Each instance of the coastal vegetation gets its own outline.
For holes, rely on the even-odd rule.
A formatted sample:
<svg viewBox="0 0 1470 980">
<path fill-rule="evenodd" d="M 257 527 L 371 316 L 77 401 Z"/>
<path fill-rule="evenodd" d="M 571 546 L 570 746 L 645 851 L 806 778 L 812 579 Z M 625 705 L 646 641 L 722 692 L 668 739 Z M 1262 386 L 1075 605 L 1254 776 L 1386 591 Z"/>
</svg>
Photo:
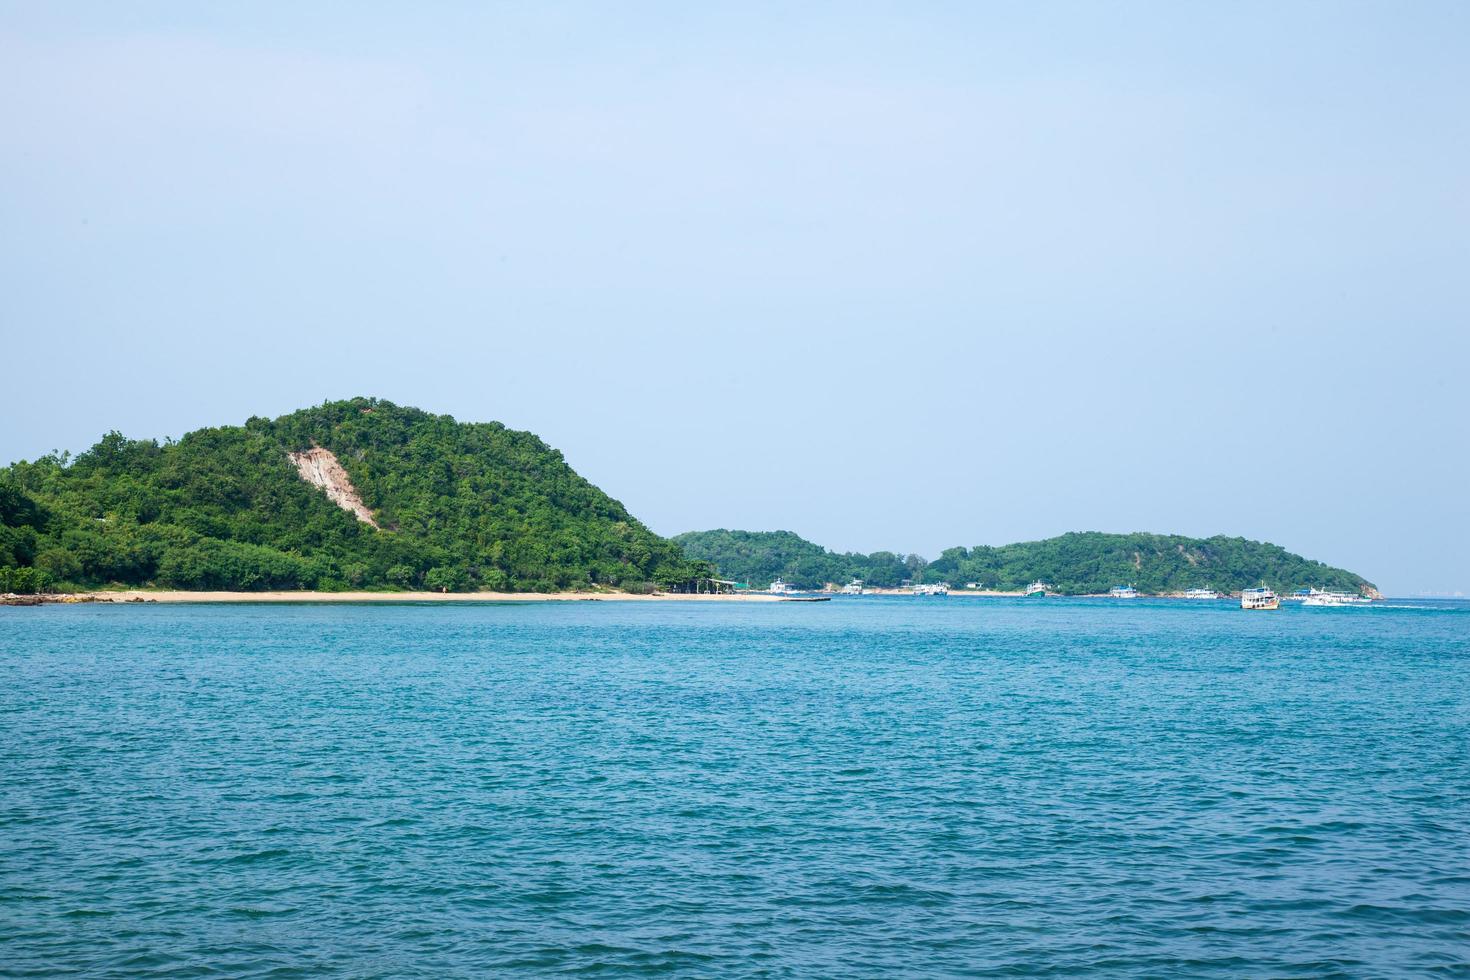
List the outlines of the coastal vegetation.
<svg viewBox="0 0 1470 980">
<path fill-rule="evenodd" d="M 722 530 L 684 533 L 673 538 L 689 557 L 713 563 L 723 575 L 762 586 L 778 577 L 804 589 L 858 578 L 875 587 L 898 585 L 898 581 L 968 583 L 998 591 L 1019 591 L 1038 579 L 1064 594 L 1096 594 L 1122 584 L 1132 584 L 1145 593 L 1169 593 L 1198 587 L 1232 591 L 1267 583 L 1280 592 L 1313 587 L 1359 592 L 1373 587 L 1360 575 L 1296 555 L 1277 545 L 1233 537 L 1217 536 L 1205 539 L 1145 533 L 1117 534 L 1094 532 L 1070 533 L 1044 540 L 1005 545 L 949 548 L 930 563 L 913 555 L 903 559 L 888 551 L 870 555 L 833 553 L 788 531 L 754 532 Z"/>
<path fill-rule="evenodd" d="M 219 590 L 316 589 L 388 589 L 548 591 L 607 586 L 638 591 L 679 587 L 712 571 L 634 519 L 623 506 L 574 472 L 558 452 L 533 435 L 493 423 L 468 423 L 375 399 L 357 398 L 306 409 L 276 419 L 252 418 L 243 425 L 201 429 L 174 441 L 133 440 L 113 431 L 81 455 L 54 454 L 0 468 L 0 592 L 117 585 Z M 350 490 L 372 516 L 370 524 L 303 479 L 290 454 L 306 454 L 326 449 L 351 479 Z"/>
<path fill-rule="evenodd" d="M 1152 534 L 1073 533 L 1035 542 L 947 549 L 932 561 L 898 552 L 835 553 L 791 533 L 711 530 L 662 539 L 568 466 L 560 454 L 533 435 L 492 423 L 468 423 L 375 399 L 358 398 L 305 409 L 276 419 L 199 430 L 174 441 L 133 440 L 113 431 L 81 455 L 54 454 L 0 468 L 0 593 L 120 585 L 202 590 L 351 589 L 542 592 L 603 587 L 640 591 L 684 588 L 715 573 L 760 587 L 779 577 L 802 589 L 860 579 L 873 588 L 942 581 L 1012 592 L 1039 578 L 1057 592 L 1085 595 L 1129 582 L 1145 593 L 1202 587 L 1233 591 L 1266 582 L 1280 591 L 1314 587 L 1354 591 L 1372 589 L 1364 578 L 1261 542 L 1220 536 L 1204 539 Z"/>
<path fill-rule="evenodd" d="M 713 563 L 723 577 L 763 587 L 778 577 L 798 588 L 819 588 L 825 583 L 845 583 L 854 577 L 871 586 L 880 588 L 896 587 L 906 580 L 919 580 L 926 563 L 920 556 L 881 551 L 870 554 L 832 552 L 789 531 L 755 532 L 720 529 L 676 535 L 672 540 L 683 548 L 689 558 Z"/>
</svg>

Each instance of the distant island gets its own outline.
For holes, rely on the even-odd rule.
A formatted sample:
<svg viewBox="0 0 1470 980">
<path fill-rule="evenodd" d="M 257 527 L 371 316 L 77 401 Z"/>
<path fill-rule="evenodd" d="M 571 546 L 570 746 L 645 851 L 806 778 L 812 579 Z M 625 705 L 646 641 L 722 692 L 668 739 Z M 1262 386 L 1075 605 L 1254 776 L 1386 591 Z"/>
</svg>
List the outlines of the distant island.
<svg viewBox="0 0 1470 980">
<path fill-rule="evenodd" d="M 602 591 L 633 593 L 706 591 L 715 575 L 763 587 L 778 576 L 802 589 L 861 579 L 874 588 L 940 581 L 1012 592 L 1039 578 L 1057 592 L 1086 595 L 1126 583 L 1154 593 L 1201 587 L 1232 591 L 1266 582 L 1278 590 L 1315 587 L 1377 594 L 1364 577 L 1286 552 L 1278 546 L 1236 538 L 1076 533 L 1030 543 L 947 549 L 934 561 L 890 552 L 836 554 L 790 532 L 704 531 L 663 538 L 632 517 L 623 506 L 573 471 L 558 452 L 535 436 L 494 423 L 467 423 L 374 398 L 353 398 L 236 426 L 203 428 L 174 441 L 133 440 L 113 431 L 81 455 L 53 454 L 0 468 L 0 592 L 29 593 L 127 587 L 201 592 L 348 591 L 547 593 Z"/>
<path fill-rule="evenodd" d="M 648 530 L 620 504 L 574 472 L 557 452 L 535 436 L 494 423 L 469 423 L 372 398 L 356 398 L 305 409 L 276 419 L 252 418 L 243 425 L 200 429 L 174 441 L 131 440 L 114 431 L 76 458 L 56 454 L 0 468 L 0 593 L 69 590 L 117 585 L 189 590 L 402 590 L 546 592 L 601 588 L 640 592 L 674 588 L 711 574 L 710 566 L 686 558 L 678 546 Z"/>
<path fill-rule="evenodd" d="M 1082 595 L 1104 593 L 1116 586 L 1133 584 L 1140 592 L 1160 595 L 1200 587 L 1230 592 L 1267 583 L 1280 592 L 1315 587 L 1378 596 L 1375 586 L 1359 575 L 1293 554 L 1276 545 L 1221 535 L 1205 539 L 1146 533 L 1119 534 L 1075 532 L 1039 541 L 1003 545 L 949 548 L 934 560 L 884 551 L 869 554 L 832 552 L 789 531 L 756 532 L 721 529 L 680 534 L 673 538 L 690 558 L 711 562 L 724 577 L 764 586 L 778 577 L 798 588 L 813 589 L 857 579 L 874 588 L 893 588 L 905 582 L 947 582 L 960 587 L 970 583 L 993 592 L 1021 591 L 1038 579 L 1056 593 Z"/>
</svg>

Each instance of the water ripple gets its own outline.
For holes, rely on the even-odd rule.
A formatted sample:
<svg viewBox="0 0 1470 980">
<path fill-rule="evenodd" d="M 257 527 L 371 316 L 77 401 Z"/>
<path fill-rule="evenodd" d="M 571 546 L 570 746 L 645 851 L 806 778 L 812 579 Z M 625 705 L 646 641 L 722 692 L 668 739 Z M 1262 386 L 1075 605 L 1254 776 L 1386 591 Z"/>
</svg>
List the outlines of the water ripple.
<svg viewBox="0 0 1470 980">
<path fill-rule="evenodd" d="M 0 974 L 474 976 L 507 972 L 783 976 L 974 975 L 1467 975 L 1470 954 L 1470 606 L 1250 616 L 1174 604 L 851 601 L 814 606 L 278 607 L 45 607 L 0 613 Z"/>
</svg>

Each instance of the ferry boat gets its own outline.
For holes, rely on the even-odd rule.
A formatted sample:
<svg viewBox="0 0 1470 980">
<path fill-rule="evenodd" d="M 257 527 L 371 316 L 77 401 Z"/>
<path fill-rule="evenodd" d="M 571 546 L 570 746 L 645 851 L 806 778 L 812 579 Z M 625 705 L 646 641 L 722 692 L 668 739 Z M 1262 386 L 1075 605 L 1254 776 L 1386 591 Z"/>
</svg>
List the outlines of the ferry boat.
<svg viewBox="0 0 1470 980">
<path fill-rule="evenodd" d="M 1047 587 L 1042 581 L 1038 580 L 1027 587 L 1024 593 L 1026 597 L 1043 597 L 1047 595 Z"/>
<path fill-rule="evenodd" d="M 864 595 L 864 587 L 863 580 L 858 579 L 854 579 L 840 589 L 840 594 L 845 595 Z"/>
<path fill-rule="evenodd" d="M 950 590 L 950 583 L 925 583 L 913 585 L 913 594 L 916 596 L 947 596 Z"/>
<path fill-rule="evenodd" d="M 1136 588 L 1131 584 L 1127 586 L 1118 586 L 1111 589 L 1109 594 L 1111 598 L 1128 599 L 1135 599 L 1140 596 Z"/>
<path fill-rule="evenodd" d="M 1279 608 L 1279 597 L 1267 587 L 1242 590 L 1241 597 L 1241 608 L 1247 610 L 1275 610 Z"/>
<path fill-rule="evenodd" d="M 792 585 L 783 581 L 779 576 L 768 588 L 768 593 L 776 595 L 789 595 L 796 591 Z"/>
<path fill-rule="evenodd" d="M 1205 588 L 1192 588 L 1184 591 L 1184 598 L 1194 600 L 1217 600 L 1221 598 L 1220 594 L 1214 590 Z"/>
<path fill-rule="evenodd" d="M 1325 591 L 1311 588 L 1302 601 L 1304 606 L 1343 606 L 1366 605 L 1371 604 L 1371 600 L 1364 596 L 1352 593 L 1336 591 Z"/>
</svg>

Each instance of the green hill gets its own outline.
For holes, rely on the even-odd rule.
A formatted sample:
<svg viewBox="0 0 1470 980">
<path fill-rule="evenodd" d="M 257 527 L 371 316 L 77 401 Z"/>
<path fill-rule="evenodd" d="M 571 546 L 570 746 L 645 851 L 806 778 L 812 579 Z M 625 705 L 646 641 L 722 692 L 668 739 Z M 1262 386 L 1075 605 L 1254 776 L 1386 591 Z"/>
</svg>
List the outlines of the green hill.
<svg viewBox="0 0 1470 980">
<path fill-rule="evenodd" d="M 904 559 L 886 552 L 869 555 L 832 553 L 787 531 L 751 532 L 721 530 L 676 535 L 687 556 L 714 563 L 723 575 L 763 585 L 778 576 L 805 589 L 859 578 L 879 587 L 894 585 L 901 577 L 921 581 L 976 582 L 988 589 L 1016 592 L 1038 578 L 1063 594 L 1101 593 L 1116 585 L 1133 583 L 1143 593 L 1161 593 L 1201 586 L 1231 592 L 1264 582 L 1280 592 L 1312 587 L 1373 592 L 1373 585 L 1359 575 L 1296 555 L 1272 544 L 1220 536 L 1204 539 L 1152 534 L 1071 533 L 1040 541 L 994 547 L 950 548 L 930 563 L 911 555 Z"/>
<path fill-rule="evenodd" d="M 153 585 L 183 589 L 406 588 L 543 591 L 601 585 L 635 589 L 673 585 L 705 571 L 629 515 L 622 505 L 576 474 L 557 452 L 535 436 L 493 423 L 464 423 L 373 398 L 327 403 L 275 419 L 251 418 L 245 425 L 202 429 L 161 445 L 112 433 L 77 458 L 53 455 L 0 468 L 0 589 L 29 590 L 46 586 Z M 290 454 L 313 451 L 326 467 L 349 478 L 368 524 L 304 479 Z"/>
<path fill-rule="evenodd" d="M 924 563 L 916 556 L 903 556 L 889 552 L 877 552 L 870 555 L 833 553 L 788 531 L 756 532 L 720 529 L 676 535 L 672 540 L 681 547 L 689 558 L 714 563 L 723 577 L 763 587 L 778 577 L 801 588 L 816 588 L 827 582 L 845 583 L 855 576 L 876 587 L 897 587 L 903 580 L 912 578 Z"/>
</svg>

